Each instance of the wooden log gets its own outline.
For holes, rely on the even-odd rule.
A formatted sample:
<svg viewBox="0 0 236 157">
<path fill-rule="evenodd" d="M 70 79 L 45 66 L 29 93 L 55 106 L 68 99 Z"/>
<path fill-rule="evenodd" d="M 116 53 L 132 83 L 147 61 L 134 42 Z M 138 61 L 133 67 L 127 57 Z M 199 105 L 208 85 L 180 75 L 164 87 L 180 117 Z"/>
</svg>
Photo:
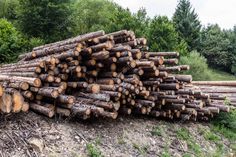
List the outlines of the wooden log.
<svg viewBox="0 0 236 157">
<path fill-rule="evenodd" d="M 109 91 L 105 91 L 101 90 L 100 93 L 103 94 L 107 94 L 111 96 L 112 97 L 121 97 L 121 93 L 119 92 Z"/>
<path fill-rule="evenodd" d="M 179 55 L 179 53 L 177 52 L 149 52 L 150 57 L 162 56 L 166 57 L 164 56 L 171 57 L 178 57 Z"/>
<path fill-rule="evenodd" d="M 176 80 L 177 79 L 178 81 L 190 83 L 192 82 L 192 75 L 172 75 L 170 76 L 174 76 Z"/>
<path fill-rule="evenodd" d="M 4 89 L 2 85 L 0 83 L 0 96 L 1 98 L 4 92 Z"/>
<path fill-rule="evenodd" d="M 200 85 L 213 86 L 227 86 L 236 87 L 236 81 L 193 81 L 192 84 L 196 85 Z"/>
<path fill-rule="evenodd" d="M 28 102 L 24 102 L 21 109 L 22 112 L 28 112 L 29 110 L 29 103 Z"/>
<path fill-rule="evenodd" d="M 59 115 L 62 116 L 69 117 L 71 113 L 72 112 L 68 109 L 64 109 L 64 108 L 57 107 L 55 112 Z"/>
<path fill-rule="evenodd" d="M 8 86 L 12 88 L 24 90 L 28 90 L 29 88 L 29 84 L 25 82 L 11 82 L 13 83 L 9 83 Z"/>
<path fill-rule="evenodd" d="M 46 97 L 57 98 L 59 95 L 58 89 L 57 88 L 47 87 L 42 87 L 44 88 L 40 88 L 38 92 L 38 94 Z"/>
<path fill-rule="evenodd" d="M 99 93 L 97 94 L 93 94 L 81 93 L 81 92 L 76 95 L 80 96 L 93 99 L 102 101 L 106 101 L 107 102 L 111 100 L 109 99 L 111 99 L 109 94 L 103 94 Z"/>
<path fill-rule="evenodd" d="M 164 59 L 163 63 L 166 64 L 173 65 L 177 65 L 178 63 L 178 59 L 172 58 L 174 59 Z"/>
<path fill-rule="evenodd" d="M 25 82 L 31 85 L 31 86 L 40 87 L 41 87 L 42 84 L 40 79 L 36 78 L 19 77 L 14 76 L 0 75 L 0 81 L 4 81 L 17 82 L 15 81 L 20 82 Z"/>
<path fill-rule="evenodd" d="M 44 104 L 40 105 L 35 103 L 30 103 L 30 109 L 32 109 L 32 110 L 42 114 L 50 118 L 54 116 L 55 114 L 55 109 L 54 105 L 50 104 Z"/>
<path fill-rule="evenodd" d="M 164 83 L 166 84 L 163 83 L 157 86 L 161 89 L 168 90 L 178 90 L 179 88 L 179 84 L 177 83 L 168 83 L 170 84 Z"/>
<path fill-rule="evenodd" d="M 100 113 L 100 117 L 101 116 L 109 118 L 116 119 L 118 115 L 118 113 L 116 112 L 110 112 L 104 111 Z"/>
<path fill-rule="evenodd" d="M 100 89 L 100 86 L 97 84 L 89 84 L 87 88 L 86 89 L 87 92 L 94 93 L 99 93 Z"/>
<path fill-rule="evenodd" d="M 2 97 L 0 97 L 0 109 L 2 113 L 10 113 L 11 112 L 12 104 L 12 100 L 13 102 L 12 97 L 10 94 L 3 93 Z"/>
<path fill-rule="evenodd" d="M 60 103 L 73 104 L 74 103 L 76 98 L 73 96 L 68 95 L 64 95 L 60 94 L 57 98 L 57 101 Z"/>
<path fill-rule="evenodd" d="M 165 99 L 166 103 L 170 103 L 183 104 L 185 103 L 185 99 Z"/>
</svg>

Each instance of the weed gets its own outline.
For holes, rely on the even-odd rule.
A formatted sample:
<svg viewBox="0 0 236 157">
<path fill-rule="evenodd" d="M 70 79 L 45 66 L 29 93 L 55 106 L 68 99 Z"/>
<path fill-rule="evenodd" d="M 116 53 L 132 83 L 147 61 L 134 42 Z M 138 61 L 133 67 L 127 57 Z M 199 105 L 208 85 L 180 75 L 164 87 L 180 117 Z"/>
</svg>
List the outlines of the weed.
<svg viewBox="0 0 236 157">
<path fill-rule="evenodd" d="M 196 153 L 199 157 L 200 156 L 202 152 L 201 149 L 201 148 L 198 144 L 193 141 L 193 139 L 189 139 L 187 142 L 189 149 Z"/>
<path fill-rule="evenodd" d="M 88 143 L 86 147 L 87 147 L 88 153 L 90 157 L 103 157 L 103 156 L 100 150 L 95 146 L 91 143 Z"/>
<path fill-rule="evenodd" d="M 205 131 L 203 135 L 205 139 L 211 141 L 216 142 L 220 141 L 221 138 L 217 135 L 214 133 L 210 131 Z"/>
<path fill-rule="evenodd" d="M 188 153 L 186 153 L 182 155 L 184 156 L 182 157 L 192 157 L 192 155 Z"/>
<path fill-rule="evenodd" d="M 101 143 L 101 138 L 99 137 L 98 136 L 95 140 L 95 144 L 98 145 L 102 144 Z"/>
<path fill-rule="evenodd" d="M 171 157 L 171 155 L 168 150 L 167 146 L 166 145 L 163 153 L 162 151 L 161 157 Z"/>
<path fill-rule="evenodd" d="M 164 136 L 164 131 L 162 127 L 158 126 L 155 127 L 154 126 L 151 132 L 152 135 L 157 136 Z"/>
<path fill-rule="evenodd" d="M 186 128 L 182 128 L 178 130 L 177 131 L 176 133 L 178 138 L 184 140 L 188 140 L 190 138 L 190 134 L 188 130 Z"/>
<path fill-rule="evenodd" d="M 143 155 L 146 154 L 148 147 L 147 145 L 143 147 L 142 147 L 135 143 L 133 143 L 133 147 L 139 151 L 139 153 Z"/>
<path fill-rule="evenodd" d="M 176 133 L 178 138 L 182 140 L 185 140 L 187 142 L 188 148 L 198 155 L 199 156 L 201 155 L 202 151 L 201 152 L 201 147 L 196 143 L 195 143 L 193 138 L 190 133 L 189 130 L 186 129 L 186 128 L 182 128 L 178 130 L 177 131 Z"/>
<path fill-rule="evenodd" d="M 122 137 L 118 137 L 118 144 L 126 144 L 126 142 L 124 140 L 123 135 Z"/>
</svg>

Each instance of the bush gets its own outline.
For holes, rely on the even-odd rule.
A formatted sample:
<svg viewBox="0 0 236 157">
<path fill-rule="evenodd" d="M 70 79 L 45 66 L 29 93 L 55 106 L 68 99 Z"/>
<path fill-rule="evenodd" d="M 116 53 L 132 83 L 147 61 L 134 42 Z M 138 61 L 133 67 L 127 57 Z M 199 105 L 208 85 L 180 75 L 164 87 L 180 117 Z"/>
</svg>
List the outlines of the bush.
<svg viewBox="0 0 236 157">
<path fill-rule="evenodd" d="M 187 56 L 185 56 L 180 58 L 180 64 L 185 64 L 190 65 L 190 70 L 183 73 L 188 74 L 189 74 L 193 76 L 193 80 L 211 80 L 210 72 L 208 68 L 208 66 L 206 62 L 207 60 L 198 53 L 199 52 L 193 51 Z"/>
<path fill-rule="evenodd" d="M 45 43 L 44 40 L 43 40 L 39 38 L 31 38 L 28 40 L 27 49 L 28 50 L 34 49 L 33 48 L 44 44 Z"/>
<path fill-rule="evenodd" d="M 5 19 L 0 19 L 0 63 L 6 63 L 10 62 L 15 61 L 18 55 L 23 49 L 22 47 L 26 41 L 23 39 L 19 32 L 15 29 L 13 25 Z"/>
<path fill-rule="evenodd" d="M 228 138 L 234 141 L 236 140 L 236 111 L 234 110 L 229 113 L 220 113 L 213 121 L 214 129 L 213 127 L 214 131 L 215 131 L 219 132 L 227 138 Z"/>
</svg>

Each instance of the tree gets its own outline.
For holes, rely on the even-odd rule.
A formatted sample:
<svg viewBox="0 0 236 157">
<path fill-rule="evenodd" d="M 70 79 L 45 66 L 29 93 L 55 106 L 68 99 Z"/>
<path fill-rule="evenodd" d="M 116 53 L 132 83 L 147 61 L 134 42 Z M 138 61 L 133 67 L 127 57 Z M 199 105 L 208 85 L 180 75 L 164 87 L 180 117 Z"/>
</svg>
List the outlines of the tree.
<svg viewBox="0 0 236 157">
<path fill-rule="evenodd" d="M 207 58 L 207 61 L 210 66 L 216 68 L 230 72 L 231 63 L 230 54 L 229 49 L 230 51 L 230 41 L 227 36 L 225 32 L 223 32 L 217 24 L 215 25 L 210 25 L 206 28 L 203 29 L 201 37 L 201 54 Z"/>
<path fill-rule="evenodd" d="M 195 12 L 190 3 L 189 0 L 180 0 L 173 16 L 173 21 L 175 25 L 175 27 L 179 34 L 181 38 L 185 40 L 188 45 L 188 49 L 189 51 L 198 49 L 199 47 L 200 41 L 199 39 L 201 27 L 200 20 L 199 22 L 198 16 Z"/>
<path fill-rule="evenodd" d="M 74 14 L 76 21 L 75 34 L 80 34 L 101 29 L 107 32 L 111 32 L 116 31 L 123 29 L 133 30 L 137 35 L 138 36 L 144 36 L 145 33 L 147 29 L 148 23 L 149 18 L 147 17 L 146 10 L 144 9 L 140 9 L 137 13 L 133 14 L 128 10 L 130 9 L 125 9 L 120 6 L 117 4 L 108 0 L 78 0 L 78 1 L 75 5 L 76 10 L 77 10 Z"/>
<path fill-rule="evenodd" d="M 148 34 L 149 46 L 152 51 L 180 51 L 183 55 L 183 53 L 186 54 L 187 48 L 186 43 L 183 41 L 182 40 L 179 44 L 178 40 L 179 36 L 174 27 L 173 23 L 165 16 L 158 16 L 151 20 L 148 32 Z"/>
<path fill-rule="evenodd" d="M 73 25 L 73 17 L 69 17 L 73 11 L 71 5 L 70 0 L 20 0 L 19 19 L 20 27 L 22 31 L 30 37 L 34 37 L 43 39 L 47 42 L 52 42 L 52 41 L 64 39 L 70 36 L 71 36 L 71 28 Z"/>
<path fill-rule="evenodd" d="M 231 30 L 225 31 L 225 32 L 227 35 L 227 37 L 230 41 L 229 52 L 230 52 L 229 56 L 231 65 L 231 67 L 229 67 L 232 73 L 236 74 L 236 26 L 233 26 L 235 27 Z"/>
<path fill-rule="evenodd" d="M 0 18 L 5 18 L 10 21 L 12 22 L 17 19 L 17 8 L 19 5 L 19 1 L 17 0 L 0 0 Z"/>
<path fill-rule="evenodd" d="M 23 47 L 22 46 L 24 43 L 24 41 L 19 32 L 15 29 L 11 23 L 4 19 L 0 19 L 0 63 L 7 63 L 16 60 L 17 56 L 22 50 Z"/>
</svg>

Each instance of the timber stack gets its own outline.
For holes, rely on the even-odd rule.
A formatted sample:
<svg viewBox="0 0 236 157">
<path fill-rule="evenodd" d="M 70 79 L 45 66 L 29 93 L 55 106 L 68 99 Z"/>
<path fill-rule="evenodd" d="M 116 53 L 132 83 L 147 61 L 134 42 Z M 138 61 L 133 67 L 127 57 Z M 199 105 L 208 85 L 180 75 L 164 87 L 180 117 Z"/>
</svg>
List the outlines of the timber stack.
<svg viewBox="0 0 236 157">
<path fill-rule="evenodd" d="M 205 93 L 207 93 L 213 96 L 217 94 L 220 95 L 221 95 L 222 99 L 217 102 L 222 101 L 223 101 L 228 104 L 232 106 L 236 107 L 236 81 L 193 81 L 192 84 L 196 86 Z M 223 100 L 223 98 L 224 98 L 226 99 Z"/>
<path fill-rule="evenodd" d="M 116 119 L 119 114 L 128 114 L 145 115 L 162 118 L 192 120 L 207 120 L 220 112 L 229 112 L 230 108 L 221 101 L 216 104 L 214 100 L 223 99 L 221 95 L 215 95 L 213 96 L 191 86 L 192 76 L 179 74 L 180 71 L 189 70 L 189 65 L 178 65 L 179 52 L 148 52 L 147 42 L 145 38 L 136 38 L 132 31 L 123 30 L 107 34 L 103 31 L 93 32 L 57 42 L 36 47 L 31 52 L 20 55 L 17 63 L 2 65 L 0 68 L 0 83 L 3 95 L 0 95 L 1 101 L 6 100 L 6 96 L 11 97 L 14 101 L 14 95 L 20 96 L 15 101 L 21 101 L 19 107 L 12 100 L 8 105 L 10 106 L 6 113 L 24 110 L 23 105 L 28 104 L 30 109 L 37 112 L 50 117 L 57 115 L 68 117 L 78 117 L 83 119 L 87 119 L 91 117 L 106 117 Z M 0 106 L 6 106 L 4 101 Z M 1 110 L 4 114 L 7 111 Z"/>
</svg>

